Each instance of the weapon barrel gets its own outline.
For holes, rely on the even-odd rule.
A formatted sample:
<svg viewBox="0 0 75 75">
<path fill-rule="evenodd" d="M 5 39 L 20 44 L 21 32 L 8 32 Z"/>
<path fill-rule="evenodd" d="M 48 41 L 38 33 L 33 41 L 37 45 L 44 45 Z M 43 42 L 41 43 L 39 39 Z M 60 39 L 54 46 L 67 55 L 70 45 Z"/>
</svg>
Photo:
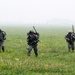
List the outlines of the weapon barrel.
<svg viewBox="0 0 75 75">
<path fill-rule="evenodd" d="M 37 33 L 37 32 L 34 26 L 33 27 L 34 29 L 36 33 Z"/>
</svg>

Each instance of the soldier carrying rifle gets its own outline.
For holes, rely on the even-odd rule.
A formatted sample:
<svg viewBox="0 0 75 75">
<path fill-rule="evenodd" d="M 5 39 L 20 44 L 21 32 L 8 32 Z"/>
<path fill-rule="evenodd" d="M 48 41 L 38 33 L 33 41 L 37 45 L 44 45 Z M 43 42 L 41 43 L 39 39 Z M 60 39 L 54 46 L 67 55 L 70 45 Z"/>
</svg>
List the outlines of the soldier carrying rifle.
<svg viewBox="0 0 75 75">
<path fill-rule="evenodd" d="M 73 52 L 74 50 L 74 44 L 75 38 L 74 27 L 72 25 L 72 30 L 74 31 L 69 31 L 67 35 L 66 34 L 65 38 L 68 44 L 68 50 L 70 51 L 71 48 Z"/>
<path fill-rule="evenodd" d="M 30 30 L 27 34 L 28 37 L 27 38 L 28 46 L 29 44 L 28 51 L 28 55 L 29 57 L 33 48 L 34 50 L 35 55 L 37 58 L 38 54 L 38 50 L 37 47 L 39 40 L 39 32 L 38 34 L 35 28 L 36 27 L 33 27 L 35 31 L 35 32 Z"/>
<path fill-rule="evenodd" d="M 3 52 L 5 51 L 4 44 L 5 39 L 6 41 L 6 32 L 1 30 L 0 28 L 0 47 Z"/>
</svg>

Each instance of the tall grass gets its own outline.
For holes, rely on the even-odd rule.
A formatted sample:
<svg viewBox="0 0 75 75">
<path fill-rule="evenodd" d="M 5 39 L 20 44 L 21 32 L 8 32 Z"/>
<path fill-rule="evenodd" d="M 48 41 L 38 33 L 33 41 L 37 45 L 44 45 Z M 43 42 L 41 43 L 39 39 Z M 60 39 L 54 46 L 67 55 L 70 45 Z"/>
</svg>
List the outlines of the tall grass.
<svg viewBox="0 0 75 75">
<path fill-rule="evenodd" d="M 73 52 L 68 52 L 67 45 L 67 44 L 64 38 L 67 33 L 67 31 L 71 28 L 69 27 L 62 27 L 64 26 L 56 27 L 50 27 L 50 26 L 48 27 L 36 26 L 37 30 L 40 34 L 40 42 L 38 44 L 38 48 L 39 56 L 36 58 L 33 51 L 32 50 L 31 55 L 29 58 L 27 55 L 27 49 L 26 49 L 28 45 L 27 44 L 27 40 L 26 42 L 27 35 L 26 35 L 29 30 L 33 30 L 32 29 L 31 27 L 26 27 L 28 26 L 23 27 L 19 26 L 21 27 L 5 26 L 7 27 L 1 27 L 1 29 L 5 30 L 7 34 L 7 40 L 5 42 L 5 50 L 4 54 L 1 50 L 0 55 L 0 75 L 75 75 L 75 52 L 71 53 Z"/>
</svg>

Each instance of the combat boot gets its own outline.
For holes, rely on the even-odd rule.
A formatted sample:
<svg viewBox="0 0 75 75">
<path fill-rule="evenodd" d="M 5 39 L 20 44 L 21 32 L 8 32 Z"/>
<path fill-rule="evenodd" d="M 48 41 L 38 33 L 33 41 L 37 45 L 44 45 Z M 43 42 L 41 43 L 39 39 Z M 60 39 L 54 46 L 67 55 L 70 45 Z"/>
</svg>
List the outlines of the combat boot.
<svg viewBox="0 0 75 75">
<path fill-rule="evenodd" d="M 4 50 L 4 46 L 2 46 L 2 50 L 4 53 L 5 48 Z"/>
</svg>

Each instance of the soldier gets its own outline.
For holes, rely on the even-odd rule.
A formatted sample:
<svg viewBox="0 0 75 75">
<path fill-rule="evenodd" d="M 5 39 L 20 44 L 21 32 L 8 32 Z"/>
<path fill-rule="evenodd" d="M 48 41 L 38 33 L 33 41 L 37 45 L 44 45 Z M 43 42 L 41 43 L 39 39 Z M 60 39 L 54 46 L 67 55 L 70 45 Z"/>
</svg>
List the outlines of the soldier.
<svg viewBox="0 0 75 75">
<path fill-rule="evenodd" d="M 75 34 L 73 32 L 69 31 L 67 35 L 66 34 L 65 38 L 68 44 L 68 48 L 69 52 L 71 48 L 73 52 L 74 50 L 74 45 L 75 35 L 74 37 Z"/>
<path fill-rule="evenodd" d="M 32 48 L 33 49 L 34 49 L 35 56 L 37 57 L 38 55 L 37 43 L 39 42 L 39 33 L 33 31 L 29 31 L 29 33 L 27 33 L 28 37 L 27 38 L 28 46 L 29 44 L 28 51 L 28 56 L 30 56 Z"/>
<path fill-rule="evenodd" d="M 0 29 L 0 46 L 3 52 L 4 52 L 5 48 L 4 50 L 4 40 L 6 40 L 6 33 Z"/>
</svg>

